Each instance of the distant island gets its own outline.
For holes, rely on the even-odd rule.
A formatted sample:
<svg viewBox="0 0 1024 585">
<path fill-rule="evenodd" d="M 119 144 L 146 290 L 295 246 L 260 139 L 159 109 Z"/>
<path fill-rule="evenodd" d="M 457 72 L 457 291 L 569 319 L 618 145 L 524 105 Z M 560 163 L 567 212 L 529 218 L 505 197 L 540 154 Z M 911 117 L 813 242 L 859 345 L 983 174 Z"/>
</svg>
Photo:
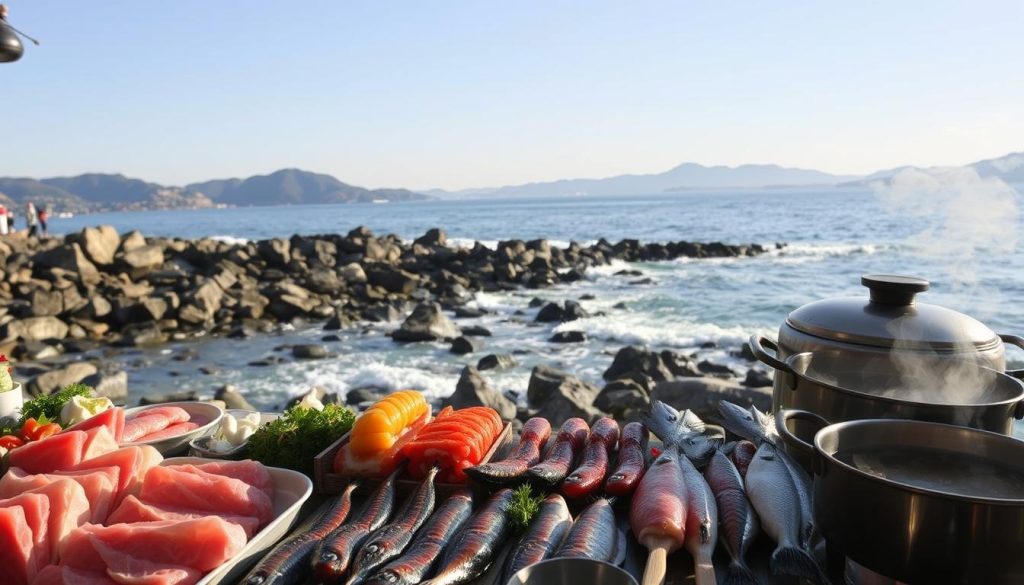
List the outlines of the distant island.
<svg viewBox="0 0 1024 585">
<path fill-rule="evenodd" d="M 17 206 L 29 201 L 48 206 L 55 212 L 83 213 L 112 210 L 145 210 L 227 207 L 408 201 L 435 199 L 504 198 L 570 196 L 647 195 L 700 190 L 810 188 L 865 188 L 877 182 L 886 182 L 899 172 L 917 167 L 904 166 L 880 171 L 863 176 L 837 175 L 811 169 L 788 168 L 770 164 L 752 164 L 733 167 L 684 163 L 662 173 L 622 175 L 595 179 L 573 179 L 451 191 L 434 189 L 418 192 L 406 189 L 369 189 L 345 183 L 330 175 L 295 169 L 283 169 L 267 175 L 199 182 L 181 186 L 167 186 L 127 177 L 121 174 L 85 174 L 77 176 L 42 179 L 20 178 L 0 178 L 0 204 Z M 1024 151 L 968 164 L 983 177 L 995 177 L 1012 184 L 1024 184 Z"/>
</svg>

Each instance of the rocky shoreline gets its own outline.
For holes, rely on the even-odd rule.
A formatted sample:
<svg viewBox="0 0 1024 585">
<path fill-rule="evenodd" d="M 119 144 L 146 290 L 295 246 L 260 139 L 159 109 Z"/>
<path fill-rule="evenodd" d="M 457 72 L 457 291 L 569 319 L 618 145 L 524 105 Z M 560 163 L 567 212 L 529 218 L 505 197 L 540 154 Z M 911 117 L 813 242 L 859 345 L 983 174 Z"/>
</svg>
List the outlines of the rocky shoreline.
<svg viewBox="0 0 1024 585">
<path fill-rule="evenodd" d="M 396 342 L 451 340 L 453 353 L 464 354 L 478 350 L 474 327 L 459 329 L 442 312 L 453 311 L 457 317 L 473 317 L 479 309 L 466 306 L 475 292 L 547 287 L 584 279 L 587 269 L 617 260 L 636 261 L 754 256 L 768 251 L 763 246 L 684 242 L 646 244 L 631 240 L 554 248 L 545 240 L 499 242 L 493 250 L 478 243 L 470 248 L 450 247 L 442 229 L 433 229 L 410 243 L 392 235 L 376 236 L 363 227 L 342 235 L 301 236 L 231 244 L 208 238 L 193 240 L 146 237 L 137 232 L 121 235 L 107 225 L 58 238 L 30 239 L 16 236 L 0 239 L 0 352 L 13 356 L 31 394 L 45 393 L 69 380 L 113 386 L 109 392 L 116 395 L 124 380 L 87 362 L 72 362 L 53 372 L 41 363 L 98 347 L 148 347 L 210 335 L 241 338 L 272 331 L 286 323 L 299 325 L 323 319 L 325 330 L 343 329 L 360 322 L 405 321 L 390 334 Z M 587 315 L 578 302 L 538 303 L 537 322 L 567 322 Z M 621 402 L 607 397 L 615 390 L 624 401 L 639 384 L 647 395 L 654 386 L 633 377 L 632 384 L 605 376 L 611 388 L 596 408 L 609 413 Z M 585 406 L 594 406 L 597 395 L 588 388 L 572 401 Z M 585 340 L 578 331 L 554 336 L 552 342 L 572 343 Z M 296 359 L 318 358 L 318 348 L 297 348 Z M 486 356 L 478 366 L 500 365 L 505 356 Z M 459 387 L 472 387 L 476 374 L 464 372 Z M 572 378 L 535 371 L 533 378 L 551 380 Z M 652 382 L 672 381 L 656 371 Z M 629 283 L 643 286 L 644 278 Z"/>
</svg>

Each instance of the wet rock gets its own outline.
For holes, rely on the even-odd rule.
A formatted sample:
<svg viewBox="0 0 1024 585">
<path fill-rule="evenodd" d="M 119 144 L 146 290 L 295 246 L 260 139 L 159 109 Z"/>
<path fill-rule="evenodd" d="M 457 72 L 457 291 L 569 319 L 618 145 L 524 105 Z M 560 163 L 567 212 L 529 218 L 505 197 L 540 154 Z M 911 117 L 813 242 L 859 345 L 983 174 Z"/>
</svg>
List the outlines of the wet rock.
<svg viewBox="0 0 1024 585">
<path fill-rule="evenodd" d="M 199 401 L 199 394 L 195 391 L 189 390 L 179 391 L 180 392 L 146 394 L 139 399 L 139 406 L 162 404 L 173 402 L 180 402 Z"/>
<path fill-rule="evenodd" d="M 760 388 L 773 386 L 773 378 L 767 374 L 757 369 L 752 368 L 748 370 L 743 382 L 744 386 Z"/>
<path fill-rule="evenodd" d="M 593 294 L 588 293 L 581 295 L 579 298 L 580 301 L 586 301 L 595 300 L 596 298 L 597 297 Z"/>
<path fill-rule="evenodd" d="M 89 286 L 97 284 L 100 280 L 100 274 L 95 265 L 87 258 L 78 244 L 74 243 L 59 246 L 37 254 L 32 259 L 37 268 L 59 269 L 65 271 L 69 277 Z"/>
<path fill-rule="evenodd" d="M 384 389 L 373 387 L 362 387 L 353 389 L 347 392 L 345 402 L 349 405 L 356 405 L 366 403 L 374 402 L 383 397 L 387 393 Z"/>
<path fill-rule="evenodd" d="M 627 379 L 611 381 L 603 388 L 594 401 L 594 407 L 609 413 L 619 421 L 638 420 L 640 413 L 646 410 L 650 404 L 648 393 L 645 388 L 635 381 Z"/>
<path fill-rule="evenodd" d="M 160 267 L 164 261 L 164 255 L 163 250 L 160 246 L 154 245 L 149 245 L 136 248 L 121 255 L 119 262 L 125 266 L 132 278 L 137 278 L 146 274 Z"/>
<path fill-rule="evenodd" d="M 291 349 L 293 357 L 299 359 L 323 359 L 336 355 L 329 351 L 326 346 L 315 344 L 300 344 L 295 346 Z"/>
<path fill-rule="evenodd" d="M 344 266 L 339 269 L 339 276 L 347 282 L 351 284 L 366 283 L 368 279 L 365 272 L 360 264 L 353 262 Z"/>
<path fill-rule="evenodd" d="M 696 364 L 690 359 L 687 356 L 673 352 L 669 350 L 662 350 L 659 355 L 661 358 L 662 362 L 675 377 L 702 377 L 703 373 L 698 368 Z"/>
<path fill-rule="evenodd" d="M 120 245 L 120 239 L 115 229 L 109 225 L 85 228 L 78 234 L 76 239 L 88 258 L 97 265 L 109 265 L 113 263 L 115 255 Z"/>
<path fill-rule="evenodd" d="M 456 307 L 454 311 L 455 318 L 480 318 L 487 313 L 483 310 L 478 308 L 464 307 Z"/>
<path fill-rule="evenodd" d="M 59 291 L 49 291 L 38 289 L 33 291 L 30 297 L 31 309 L 31 314 L 38 317 L 43 316 L 55 316 L 59 314 L 63 311 L 63 294 Z"/>
<path fill-rule="evenodd" d="M 516 366 L 517 363 L 513 356 L 506 354 L 490 354 L 483 357 L 477 362 L 477 369 L 483 371 L 483 370 L 498 369 L 508 369 Z"/>
<path fill-rule="evenodd" d="M 417 306 L 409 317 L 405 320 L 400 328 L 392 333 L 392 338 L 396 341 L 405 342 L 432 341 L 442 339 L 452 339 L 460 336 L 460 330 L 442 313 L 440 305 L 436 303 L 425 303 Z"/>
<path fill-rule="evenodd" d="M 39 341 L 28 341 L 17 345 L 9 354 L 18 361 L 38 361 L 45 360 L 56 357 L 60 355 L 60 350 L 55 346 Z"/>
<path fill-rule="evenodd" d="M 564 331 L 555 333 L 548 341 L 555 343 L 582 343 L 588 340 L 586 333 L 582 331 Z"/>
<path fill-rule="evenodd" d="M 104 396 L 118 403 L 125 401 L 128 397 L 128 374 L 124 371 L 115 371 L 111 372 L 98 372 L 82 379 L 82 383 L 93 388 L 97 396 Z"/>
<path fill-rule="evenodd" d="M 270 239 L 257 242 L 257 252 L 264 260 L 268 265 L 278 267 L 286 265 L 291 260 L 290 251 L 290 244 L 289 240 L 281 239 Z"/>
<path fill-rule="evenodd" d="M 226 408 L 233 409 L 240 409 L 258 411 L 247 400 L 235 386 L 229 384 L 219 387 L 215 392 L 213 397 L 217 400 L 222 400 L 225 404 Z"/>
<path fill-rule="evenodd" d="M 30 341 L 37 341 L 49 339 L 64 339 L 68 334 L 68 325 L 56 317 L 50 316 L 34 317 L 11 321 L 0 327 L 0 339 L 6 339 Z"/>
<path fill-rule="evenodd" d="M 516 404 L 489 385 L 476 368 L 468 366 L 463 369 L 453 394 L 444 400 L 443 406 L 451 406 L 456 409 L 477 406 L 483 406 L 492 408 L 497 411 L 503 420 L 510 420 L 516 416 Z"/>
<path fill-rule="evenodd" d="M 138 230 L 133 230 L 124 236 L 121 241 L 119 250 L 125 253 L 147 245 L 145 238 Z"/>
<path fill-rule="evenodd" d="M 87 362 L 74 362 L 57 369 L 37 375 L 26 384 L 26 391 L 33 396 L 47 395 L 59 390 L 70 384 L 81 382 L 87 377 L 97 373 L 98 369 L 94 364 Z"/>
<path fill-rule="evenodd" d="M 734 371 L 726 365 L 713 363 L 707 360 L 702 360 L 697 365 L 698 370 L 707 375 L 720 376 L 729 378 L 737 376 Z"/>
<path fill-rule="evenodd" d="M 420 281 L 419 277 L 414 274 L 393 266 L 382 265 L 371 268 L 367 271 L 367 279 L 370 284 L 381 287 L 389 292 L 405 295 L 409 295 L 417 289 Z"/>
<path fill-rule="evenodd" d="M 700 417 L 717 418 L 717 403 L 724 399 L 745 406 L 754 405 L 765 411 L 771 410 L 772 394 L 769 389 L 745 387 L 732 380 L 706 377 L 662 382 L 657 383 L 651 393 L 651 400 L 661 400 L 680 410 L 688 408 L 694 410 Z"/>
<path fill-rule="evenodd" d="M 277 356 L 272 355 L 267 357 L 252 361 L 248 363 L 249 366 L 260 367 L 265 367 L 274 365 L 285 362 L 284 358 Z"/>
<path fill-rule="evenodd" d="M 205 365 L 198 368 L 199 372 L 205 375 L 220 375 L 224 371 L 214 366 Z"/>
<path fill-rule="evenodd" d="M 538 297 L 534 297 L 529 301 L 528 306 L 531 308 L 536 308 L 544 306 L 547 302 Z"/>
<path fill-rule="evenodd" d="M 637 279 L 638 280 L 629 281 L 628 284 L 636 286 L 639 285 L 650 285 L 654 283 L 654 279 L 648 277 L 647 278 Z"/>
<path fill-rule="evenodd" d="M 344 329 L 351 326 L 352 322 L 346 313 L 341 309 L 335 309 L 334 313 L 325 324 L 323 329 L 327 331 L 332 331 Z"/>
<path fill-rule="evenodd" d="M 138 347 L 155 346 L 165 343 L 168 339 L 167 334 L 154 324 L 144 324 L 140 325 L 133 325 L 123 330 L 119 339 L 115 344 L 124 347 Z"/>
<path fill-rule="evenodd" d="M 452 341 L 450 349 L 451 354 L 464 355 L 476 352 L 482 349 L 484 345 L 482 341 L 478 339 L 471 338 L 464 336 L 460 336 Z"/>
<path fill-rule="evenodd" d="M 561 306 L 555 303 L 549 303 L 543 306 L 538 313 L 535 319 L 538 322 L 567 322 L 590 316 L 578 302 L 568 300 Z"/>
<path fill-rule="evenodd" d="M 604 414 L 592 405 L 599 392 L 599 389 L 559 370 L 542 365 L 534 367 L 528 384 L 527 395 L 530 405 L 536 407 L 535 415 L 544 417 L 551 421 L 553 426 L 561 425 L 567 418 L 576 417 L 592 422 Z"/>
<path fill-rule="evenodd" d="M 603 378 L 608 381 L 614 380 L 628 376 L 632 371 L 648 376 L 657 381 L 670 380 L 674 377 L 671 370 L 667 367 L 658 353 L 636 346 L 627 346 L 620 349 L 616 354 L 611 365 L 603 374 Z"/>
<path fill-rule="evenodd" d="M 290 408 L 298 404 L 307 397 L 314 398 L 324 404 L 338 403 L 338 398 L 337 394 L 328 392 L 327 389 L 320 386 L 314 385 L 305 393 L 291 399 L 287 403 L 286 408 Z"/>
<path fill-rule="evenodd" d="M 492 336 L 492 332 L 487 328 L 483 326 L 476 325 L 465 327 L 461 329 L 463 336 L 484 337 L 488 337 Z"/>
<path fill-rule="evenodd" d="M 618 302 L 612 306 L 612 308 L 622 310 L 628 309 L 628 306 L 626 302 Z"/>
<path fill-rule="evenodd" d="M 447 246 L 447 240 L 445 230 L 438 228 L 431 228 L 424 235 L 414 240 L 414 243 L 418 245 L 430 248 Z"/>
</svg>

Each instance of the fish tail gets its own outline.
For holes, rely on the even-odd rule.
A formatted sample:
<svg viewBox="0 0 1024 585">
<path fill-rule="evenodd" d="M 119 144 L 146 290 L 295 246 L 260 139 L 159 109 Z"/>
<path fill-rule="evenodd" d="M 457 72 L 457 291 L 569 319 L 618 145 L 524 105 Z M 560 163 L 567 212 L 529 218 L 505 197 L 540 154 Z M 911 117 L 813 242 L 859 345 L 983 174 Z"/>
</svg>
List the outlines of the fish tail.
<svg viewBox="0 0 1024 585">
<path fill-rule="evenodd" d="M 773 574 L 796 576 L 811 580 L 819 585 L 829 585 L 830 583 L 817 562 L 810 553 L 801 548 L 793 546 L 781 546 L 773 552 L 770 562 L 770 567 Z"/>
<path fill-rule="evenodd" d="M 724 585 L 758 585 L 759 581 L 746 564 L 736 558 L 730 562 L 723 584 Z"/>
</svg>

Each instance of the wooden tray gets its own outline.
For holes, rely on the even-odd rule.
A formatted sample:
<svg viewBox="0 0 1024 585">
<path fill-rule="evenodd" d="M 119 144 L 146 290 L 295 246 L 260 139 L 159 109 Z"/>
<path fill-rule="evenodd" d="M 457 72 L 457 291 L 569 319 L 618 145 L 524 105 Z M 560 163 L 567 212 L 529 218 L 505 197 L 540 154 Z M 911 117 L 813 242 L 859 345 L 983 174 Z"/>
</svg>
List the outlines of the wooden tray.
<svg viewBox="0 0 1024 585">
<path fill-rule="evenodd" d="M 357 495 L 372 492 L 375 487 L 381 483 L 382 479 L 335 473 L 333 467 L 336 454 L 349 440 L 348 432 L 314 458 L 314 481 L 316 493 L 320 495 L 338 495 L 353 478 L 362 480 L 356 491 Z M 488 451 L 484 455 L 481 463 L 486 463 L 498 454 L 504 452 L 511 440 L 512 434 L 511 424 L 506 423 Z M 446 497 L 459 490 L 467 487 L 476 488 L 471 484 L 460 484 L 436 482 L 435 487 L 438 497 Z M 397 481 L 397 493 L 404 495 L 414 490 L 423 481 L 401 477 Z"/>
</svg>

